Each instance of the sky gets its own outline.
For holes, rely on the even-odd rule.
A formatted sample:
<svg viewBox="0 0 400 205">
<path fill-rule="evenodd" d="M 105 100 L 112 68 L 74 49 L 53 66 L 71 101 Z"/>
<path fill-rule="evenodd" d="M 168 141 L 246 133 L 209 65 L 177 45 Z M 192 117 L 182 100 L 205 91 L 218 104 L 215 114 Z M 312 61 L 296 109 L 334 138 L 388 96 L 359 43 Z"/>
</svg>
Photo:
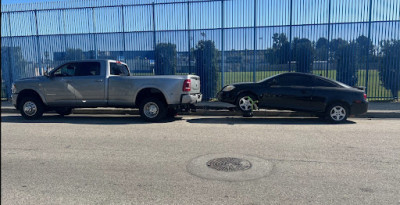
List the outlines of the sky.
<svg viewBox="0 0 400 205">
<path fill-rule="evenodd" d="M 1 0 L 1 4 L 10 4 L 25 3 L 30 3 L 45 2 L 49 2 L 62 1 L 66 1 L 64 0 Z"/>
</svg>

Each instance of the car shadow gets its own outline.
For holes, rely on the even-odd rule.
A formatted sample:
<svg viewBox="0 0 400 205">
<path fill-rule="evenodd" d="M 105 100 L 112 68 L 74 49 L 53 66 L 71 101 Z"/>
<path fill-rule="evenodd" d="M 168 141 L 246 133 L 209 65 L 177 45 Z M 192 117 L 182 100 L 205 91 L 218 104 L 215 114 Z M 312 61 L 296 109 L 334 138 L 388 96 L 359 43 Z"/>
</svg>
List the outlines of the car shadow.
<svg viewBox="0 0 400 205">
<path fill-rule="evenodd" d="M 74 115 L 65 116 L 53 115 L 45 115 L 39 119 L 35 120 L 27 120 L 20 116 L 1 116 L 1 122 L 22 123 L 57 123 L 80 124 L 89 124 L 110 125 L 133 124 L 146 124 L 151 123 L 145 121 L 138 116 L 133 116 L 129 115 L 123 116 L 117 116 L 113 115 L 109 116 L 101 115 L 103 116 L 86 116 L 78 115 L 80 116 Z M 176 121 L 182 120 L 182 117 L 175 117 L 173 118 L 168 118 L 157 123 L 168 123 Z"/>
<path fill-rule="evenodd" d="M 305 118 L 301 118 L 297 117 L 296 118 L 290 117 L 259 117 L 247 118 L 233 117 L 229 117 L 217 118 L 210 117 L 206 118 L 202 118 L 185 120 L 190 123 L 214 124 L 226 124 L 230 125 L 241 124 L 269 124 L 292 125 L 299 125 L 303 124 L 308 125 L 335 125 L 352 124 L 356 123 L 353 121 L 349 120 L 343 123 L 337 124 L 328 122 L 328 121 L 310 117 Z"/>
</svg>

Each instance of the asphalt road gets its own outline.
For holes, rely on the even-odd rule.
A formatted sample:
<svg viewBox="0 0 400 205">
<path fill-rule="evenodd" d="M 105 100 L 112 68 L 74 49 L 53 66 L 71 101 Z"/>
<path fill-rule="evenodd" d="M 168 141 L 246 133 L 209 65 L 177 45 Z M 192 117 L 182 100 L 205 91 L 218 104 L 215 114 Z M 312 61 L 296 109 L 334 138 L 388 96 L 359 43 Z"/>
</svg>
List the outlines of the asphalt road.
<svg viewBox="0 0 400 205">
<path fill-rule="evenodd" d="M 95 115 L 74 115 L 63 118 L 55 115 L 48 115 L 38 121 L 25 121 L 17 114 L 2 114 L 1 130 L 1 204 L 242 204 L 246 205 L 255 204 L 391 204 L 400 205 L 400 119 L 351 119 L 349 123 L 337 125 L 324 123 L 315 118 L 271 118 L 211 117 L 187 116 L 162 123 L 144 123 L 137 116 Z M 248 170 L 224 173 L 209 168 L 203 161 L 214 157 L 242 157 L 254 164 L 251 168 L 246 164 Z M 259 174 L 254 178 L 245 178 L 252 173 Z M 213 174 L 223 174 L 217 177 Z"/>
</svg>

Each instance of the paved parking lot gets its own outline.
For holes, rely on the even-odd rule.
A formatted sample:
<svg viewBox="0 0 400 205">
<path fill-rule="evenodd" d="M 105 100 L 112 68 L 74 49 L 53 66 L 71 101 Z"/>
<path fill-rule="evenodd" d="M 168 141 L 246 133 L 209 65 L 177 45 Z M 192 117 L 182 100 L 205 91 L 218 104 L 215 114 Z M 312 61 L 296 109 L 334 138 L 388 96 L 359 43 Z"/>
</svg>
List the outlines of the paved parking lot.
<svg viewBox="0 0 400 205">
<path fill-rule="evenodd" d="M 162 123 L 144 123 L 138 116 L 124 115 L 74 115 L 63 118 L 55 115 L 47 115 L 39 121 L 25 121 L 16 113 L 2 114 L 1 133 L 1 200 L 2 204 L 247 204 L 400 204 L 400 119 L 350 119 L 349 123 L 337 125 L 324 123 L 316 118 L 294 118 L 260 117 L 246 119 L 240 117 L 186 116 Z M 223 158 L 243 159 L 243 170 L 228 172 L 218 171 L 208 167 L 207 163 L 213 160 Z"/>
</svg>

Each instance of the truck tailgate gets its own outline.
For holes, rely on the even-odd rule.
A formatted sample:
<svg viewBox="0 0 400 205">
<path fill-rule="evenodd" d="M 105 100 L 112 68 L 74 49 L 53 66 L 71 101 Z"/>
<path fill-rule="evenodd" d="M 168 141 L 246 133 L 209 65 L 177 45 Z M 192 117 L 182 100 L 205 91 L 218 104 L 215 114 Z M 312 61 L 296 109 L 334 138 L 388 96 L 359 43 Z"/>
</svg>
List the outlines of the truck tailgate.
<svg viewBox="0 0 400 205">
<path fill-rule="evenodd" d="M 191 89 L 190 93 L 194 94 L 196 93 L 200 93 L 200 78 L 201 77 L 192 75 L 190 76 L 191 82 Z"/>
</svg>

